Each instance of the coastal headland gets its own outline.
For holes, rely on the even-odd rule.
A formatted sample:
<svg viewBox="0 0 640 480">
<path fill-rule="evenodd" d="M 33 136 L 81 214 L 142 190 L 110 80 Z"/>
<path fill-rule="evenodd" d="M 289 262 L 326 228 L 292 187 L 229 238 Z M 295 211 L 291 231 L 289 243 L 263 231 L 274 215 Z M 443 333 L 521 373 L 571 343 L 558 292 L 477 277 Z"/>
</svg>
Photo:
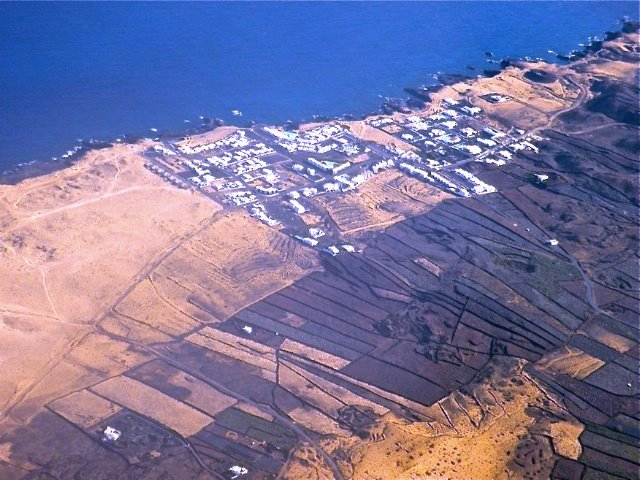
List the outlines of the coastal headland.
<svg viewBox="0 0 640 480">
<path fill-rule="evenodd" d="M 552 478 L 556 480 L 635 479 L 640 463 L 638 227 L 639 118 L 638 105 L 638 32 L 629 29 L 565 65 L 517 61 L 490 77 L 459 81 L 428 94 L 423 108 L 390 112 L 357 120 L 333 120 L 287 129 L 259 124 L 249 128 L 221 127 L 202 134 L 167 140 L 146 139 L 90 150 L 64 168 L 0 187 L 0 479 L 164 479 L 497 479 Z"/>
</svg>

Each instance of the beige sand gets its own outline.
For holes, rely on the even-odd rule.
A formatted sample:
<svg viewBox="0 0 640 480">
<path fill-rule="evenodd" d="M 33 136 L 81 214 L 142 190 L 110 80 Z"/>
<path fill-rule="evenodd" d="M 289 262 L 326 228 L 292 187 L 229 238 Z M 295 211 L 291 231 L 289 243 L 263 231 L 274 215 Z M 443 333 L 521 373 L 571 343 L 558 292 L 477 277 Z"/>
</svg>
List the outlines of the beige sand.
<svg viewBox="0 0 640 480">
<path fill-rule="evenodd" d="M 96 425 L 105 419 L 121 411 L 121 407 L 105 399 L 86 390 L 82 390 L 55 401 L 49 407 L 54 411 L 76 425 L 84 429 L 88 429 Z"/>
<path fill-rule="evenodd" d="M 196 433 L 212 422 L 212 418 L 142 383 L 127 377 L 120 376 L 108 380 L 91 388 L 92 391 L 138 413 L 151 418 L 180 434 L 184 437 L 188 437 Z"/>
</svg>

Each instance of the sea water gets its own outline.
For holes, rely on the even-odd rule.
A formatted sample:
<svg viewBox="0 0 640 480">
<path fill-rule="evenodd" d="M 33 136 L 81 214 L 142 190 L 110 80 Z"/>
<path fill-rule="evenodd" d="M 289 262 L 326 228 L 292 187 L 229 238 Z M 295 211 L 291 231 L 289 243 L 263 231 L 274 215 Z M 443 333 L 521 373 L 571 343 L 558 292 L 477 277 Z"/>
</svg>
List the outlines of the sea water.
<svg viewBox="0 0 640 480">
<path fill-rule="evenodd" d="M 493 52 L 495 58 L 528 56 L 555 59 L 547 50 L 568 53 L 593 36 L 619 27 L 618 21 L 622 16 L 638 17 L 636 2 L 467 2 L 371 2 L 336 3 L 288 2 L 155 3 L 115 2 L 111 3 L 49 2 L 0 3 L 0 170 L 31 160 L 45 160 L 62 153 L 84 138 L 111 139 L 123 133 L 154 136 L 150 129 L 179 131 L 197 123 L 200 116 L 221 118 L 230 123 L 256 122 L 279 123 L 321 115 L 364 114 L 376 110 L 385 96 L 405 96 L 402 88 L 432 82 L 434 72 L 477 74 L 489 66 L 484 52 Z M 242 112 L 242 118 L 231 114 L 234 109 Z"/>
</svg>

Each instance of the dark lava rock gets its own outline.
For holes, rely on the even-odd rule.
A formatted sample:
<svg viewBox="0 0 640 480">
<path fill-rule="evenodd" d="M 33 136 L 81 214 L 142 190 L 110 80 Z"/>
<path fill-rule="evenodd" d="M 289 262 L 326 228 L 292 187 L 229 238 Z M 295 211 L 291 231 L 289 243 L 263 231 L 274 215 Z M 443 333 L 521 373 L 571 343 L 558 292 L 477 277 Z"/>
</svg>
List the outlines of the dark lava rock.
<svg viewBox="0 0 640 480">
<path fill-rule="evenodd" d="M 406 102 L 407 107 L 408 107 L 412 109 L 422 109 L 426 107 L 426 102 L 420 100 L 416 98 L 409 98 Z"/>
<path fill-rule="evenodd" d="M 638 21 L 634 21 L 628 20 L 623 23 L 621 30 L 624 33 L 637 33 L 640 29 L 640 22 Z"/>
<path fill-rule="evenodd" d="M 605 40 L 607 41 L 611 41 L 616 39 L 620 37 L 621 36 L 621 32 L 620 31 L 612 32 L 608 31 L 606 32 L 605 33 Z"/>
<path fill-rule="evenodd" d="M 608 84 L 609 83 L 603 80 L 596 80 L 594 81 L 593 81 L 590 87 L 591 92 L 596 93 L 600 93 L 604 92 L 607 88 Z"/>
<path fill-rule="evenodd" d="M 570 55 L 571 59 L 573 60 L 585 58 L 587 54 L 583 51 L 573 50 Z"/>
<path fill-rule="evenodd" d="M 473 78 L 466 75 L 460 74 L 440 74 L 437 78 L 440 83 L 444 85 L 452 85 L 456 83 L 463 82 L 469 80 Z"/>
<path fill-rule="evenodd" d="M 524 77 L 529 80 L 538 83 L 554 83 L 557 79 L 556 75 L 544 70 L 538 69 L 532 69 L 524 72 Z"/>
<path fill-rule="evenodd" d="M 483 75 L 488 78 L 490 78 L 494 77 L 500 73 L 501 71 L 502 70 L 490 69 L 486 69 L 483 71 Z"/>
<path fill-rule="evenodd" d="M 83 140 L 81 145 L 83 149 L 87 151 L 90 150 L 96 150 L 105 149 L 113 146 L 113 142 L 99 140 L 95 139 L 91 139 L 87 140 Z"/>
<path fill-rule="evenodd" d="M 421 86 L 416 88 L 404 88 L 404 91 L 417 98 L 424 101 L 430 101 L 430 94 L 436 92 L 441 86 Z"/>
<path fill-rule="evenodd" d="M 407 108 L 406 101 L 402 99 L 394 98 L 389 98 L 383 103 L 381 108 L 385 113 L 390 114 L 394 112 L 409 113 L 410 110 Z"/>
<path fill-rule="evenodd" d="M 585 47 L 585 51 L 589 52 L 594 53 L 600 50 L 603 46 L 604 41 L 600 40 L 595 40 Z"/>
<path fill-rule="evenodd" d="M 601 113 L 611 118 L 615 121 L 635 125 L 640 125 L 640 113 L 638 103 L 638 99 L 640 95 L 640 88 L 636 85 L 616 83 L 606 78 L 605 80 L 594 82 L 591 88 L 594 93 L 600 94 L 587 102 L 586 107 L 589 111 L 594 112 Z"/>
<path fill-rule="evenodd" d="M 395 111 L 396 110 L 389 105 L 385 103 L 381 107 L 382 112 L 387 115 L 390 115 L 394 113 Z"/>
<path fill-rule="evenodd" d="M 224 125 L 224 121 L 222 119 L 216 118 L 205 117 L 203 118 L 202 119 L 202 125 L 211 128 L 213 128 Z"/>
<path fill-rule="evenodd" d="M 144 137 L 136 135 L 127 134 L 122 136 L 122 143 L 131 144 L 135 144 L 142 140 Z"/>
</svg>

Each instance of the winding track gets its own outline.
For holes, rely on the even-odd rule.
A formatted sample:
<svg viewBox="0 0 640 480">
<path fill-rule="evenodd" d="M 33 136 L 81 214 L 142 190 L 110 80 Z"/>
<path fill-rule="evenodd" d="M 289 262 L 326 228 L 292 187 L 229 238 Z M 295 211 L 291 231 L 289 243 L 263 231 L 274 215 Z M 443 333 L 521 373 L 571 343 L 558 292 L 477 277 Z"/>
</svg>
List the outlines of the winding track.
<svg viewBox="0 0 640 480">
<path fill-rule="evenodd" d="M 90 334 L 97 332 L 107 336 L 113 339 L 117 339 L 151 352 L 158 358 L 229 395 L 248 403 L 278 419 L 285 424 L 301 438 L 310 444 L 320 455 L 331 470 L 336 480 L 345 480 L 339 468 L 335 462 L 303 429 L 286 417 L 269 406 L 258 403 L 229 389 L 223 385 L 197 371 L 192 369 L 155 348 L 148 345 L 133 341 L 129 338 L 117 335 L 107 331 L 101 327 L 102 321 L 115 310 L 120 303 L 143 281 L 183 244 L 208 228 L 223 214 L 229 211 L 220 210 L 204 221 L 198 228 L 179 238 L 167 249 L 146 265 L 134 278 L 127 288 L 115 299 L 113 303 L 87 325 L 91 329 L 70 342 L 64 350 L 48 362 L 40 376 L 8 403 L 0 418 L 0 424 L 7 420 L 13 410 L 28 398 L 31 393 L 49 374 L 55 367 L 65 360 L 72 350 L 76 347 Z M 191 445 L 187 442 L 185 446 L 191 452 L 202 467 L 208 470 Z"/>
<path fill-rule="evenodd" d="M 71 341 L 66 348 L 48 362 L 40 376 L 21 392 L 15 395 L 13 399 L 8 402 L 0 417 L 0 423 L 7 419 L 13 410 L 29 396 L 29 395 L 59 363 L 65 359 L 71 351 L 85 339 L 136 287 L 136 286 L 146 278 L 167 258 L 186 242 L 203 231 L 216 221 L 219 216 L 223 211 L 221 210 L 207 219 L 196 229 L 178 238 L 168 249 L 164 251 L 145 266 L 134 278 L 127 288 L 116 298 L 112 304 L 99 315 L 86 325 L 93 328 L 87 332 Z"/>
<path fill-rule="evenodd" d="M 574 110 L 582 106 L 587 96 L 587 89 L 573 80 L 570 76 L 566 76 L 565 79 L 580 90 L 578 97 L 571 105 L 563 109 L 557 111 L 550 115 L 547 121 L 544 125 L 535 128 L 513 138 L 517 141 L 531 135 L 538 133 L 551 127 L 552 125 L 559 116 L 563 114 Z M 505 147 L 501 145 L 498 145 L 487 150 L 478 156 L 469 158 L 453 163 L 442 168 L 442 170 L 451 170 L 470 163 L 488 156 Z"/>
</svg>

